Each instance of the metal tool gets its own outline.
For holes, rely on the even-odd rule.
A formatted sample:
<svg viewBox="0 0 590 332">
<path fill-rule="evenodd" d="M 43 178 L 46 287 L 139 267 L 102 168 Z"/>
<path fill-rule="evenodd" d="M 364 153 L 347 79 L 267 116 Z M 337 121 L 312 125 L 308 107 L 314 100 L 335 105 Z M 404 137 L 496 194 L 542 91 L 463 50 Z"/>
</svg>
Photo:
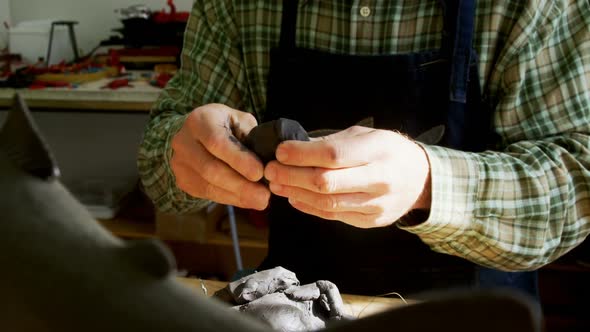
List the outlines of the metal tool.
<svg viewBox="0 0 590 332">
<path fill-rule="evenodd" d="M 228 204 L 227 208 L 229 220 L 233 246 L 237 269 L 238 272 L 243 270 L 243 265 L 242 260 L 239 243 L 237 226 L 234 207 Z"/>
<path fill-rule="evenodd" d="M 432 145 L 439 143 L 442 139 L 445 133 L 445 126 L 443 125 L 438 125 L 422 133 L 415 138 L 415 141 L 417 141 L 425 144 Z"/>
</svg>

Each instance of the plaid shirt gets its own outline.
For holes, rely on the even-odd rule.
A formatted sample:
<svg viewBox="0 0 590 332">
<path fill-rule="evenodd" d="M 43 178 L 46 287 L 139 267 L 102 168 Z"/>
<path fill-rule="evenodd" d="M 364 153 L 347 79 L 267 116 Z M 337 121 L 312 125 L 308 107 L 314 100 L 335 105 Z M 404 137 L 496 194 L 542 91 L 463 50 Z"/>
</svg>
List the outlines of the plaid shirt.
<svg viewBox="0 0 590 332">
<path fill-rule="evenodd" d="M 590 5 L 587 0 L 482 0 L 478 2 L 474 47 L 478 53 L 482 87 L 492 99 L 495 111 L 494 126 L 502 141 L 497 151 L 470 153 L 433 146 L 425 146 L 431 165 L 432 187 L 432 205 L 429 219 L 420 225 L 403 228 L 420 236 L 433 250 L 466 258 L 480 264 L 504 270 L 525 270 L 537 268 L 554 260 L 582 242 L 590 231 Z M 177 188 L 169 163 L 171 156 L 170 141 L 182 125 L 188 113 L 198 106 L 210 103 L 220 103 L 261 116 L 265 111 L 269 50 L 278 44 L 282 9 L 281 1 L 196 0 L 187 28 L 180 71 L 170 82 L 153 108 L 139 155 L 138 166 L 145 188 L 160 210 L 186 214 L 201 208 L 208 202 L 189 196 Z M 438 1 L 334 0 L 307 0 L 300 3 L 297 36 L 298 46 L 336 53 L 357 54 L 393 54 L 438 49 L 441 43 L 442 10 Z M 362 6 L 370 8 L 370 16 L 360 15 Z"/>
</svg>

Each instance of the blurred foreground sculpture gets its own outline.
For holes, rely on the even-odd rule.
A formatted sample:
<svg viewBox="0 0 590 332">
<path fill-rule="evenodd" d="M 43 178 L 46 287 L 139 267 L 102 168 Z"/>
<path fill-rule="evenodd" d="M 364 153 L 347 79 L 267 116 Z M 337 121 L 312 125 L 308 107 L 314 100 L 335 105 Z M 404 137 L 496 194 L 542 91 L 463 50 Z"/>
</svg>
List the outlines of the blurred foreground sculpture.
<svg viewBox="0 0 590 332">
<path fill-rule="evenodd" d="M 16 97 L 14 106 L 0 133 L 0 323 L 5 331 L 127 331 L 273 331 L 269 325 L 231 308 L 220 301 L 199 296 L 174 278 L 175 261 L 169 251 L 157 240 L 123 242 L 101 227 L 58 181 L 59 172 L 55 162 L 37 130 L 22 98 Z M 465 292 L 431 295 L 423 302 L 359 320 L 337 322 L 326 331 L 424 331 L 443 330 L 466 331 L 540 331 L 540 315 L 528 299 L 509 292 Z M 301 303 L 319 301 L 320 307 L 330 303 L 326 285 L 295 287 L 292 292 L 285 288 L 283 294 L 289 301 L 299 297 Z M 245 282 L 241 298 L 248 301 L 254 298 L 264 300 L 262 282 Z M 339 315 L 338 305 L 327 305 L 329 315 Z M 280 288 L 290 284 L 288 278 L 278 284 Z M 328 301 L 322 305 L 322 291 Z"/>
</svg>

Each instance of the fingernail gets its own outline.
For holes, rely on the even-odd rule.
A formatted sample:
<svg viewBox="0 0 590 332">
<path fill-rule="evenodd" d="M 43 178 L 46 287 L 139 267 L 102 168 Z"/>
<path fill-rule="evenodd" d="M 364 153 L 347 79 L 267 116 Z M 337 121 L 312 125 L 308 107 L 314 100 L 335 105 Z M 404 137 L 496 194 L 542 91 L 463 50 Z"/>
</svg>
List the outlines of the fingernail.
<svg viewBox="0 0 590 332">
<path fill-rule="evenodd" d="M 299 203 L 300 202 L 292 198 L 289 198 L 288 200 L 291 205 L 298 205 Z"/>
<path fill-rule="evenodd" d="M 263 176 L 263 170 L 262 173 L 258 167 L 256 168 L 254 168 L 250 169 L 246 176 L 249 180 L 255 182 L 260 180 Z"/>
<path fill-rule="evenodd" d="M 285 148 L 280 145 L 279 145 L 278 149 L 277 147 L 276 156 L 277 160 L 281 162 L 286 161 L 288 157 L 288 154 Z"/>
<path fill-rule="evenodd" d="M 264 189 L 261 189 L 256 192 L 254 196 L 255 196 L 255 199 L 260 206 L 266 206 L 267 202 L 268 204 L 269 195 L 268 191 Z"/>
<path fill-rule="evenodd" d="M 270 166 L 266 168 L 265 173 L 265 178 L 269 181 L 273 181 L 276 177 L 277 172 L 275 168 L 272 166 Z"/>
</svg>

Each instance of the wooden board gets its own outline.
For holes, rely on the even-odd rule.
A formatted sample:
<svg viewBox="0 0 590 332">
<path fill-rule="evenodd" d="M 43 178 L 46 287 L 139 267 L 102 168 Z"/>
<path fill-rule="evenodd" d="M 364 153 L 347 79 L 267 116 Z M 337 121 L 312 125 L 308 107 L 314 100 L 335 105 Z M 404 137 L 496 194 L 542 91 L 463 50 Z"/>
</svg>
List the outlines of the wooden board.
<svg viewBox="0 0 590 332">
<path fill-rule="evenodd" d="M 346 313 L 354 317 L 359 318 L 365 317 L 389 310 L 397 307 L 406 305 L 401 299 L 380 297 L 374 297 L 355 295 L 343 294 L 342 296 L 345 306 Z M 221 289 L 227 285 L 227 282 L 205 280 L 190 278 L 179 278 L 181 282 L 195 290 L 196 293 L 202 296 L 205 294 L 202 289 L 203 285 L 207 290 L 207 295 L 210 296 L 214 294 L 217 290 Z M 409 304 L 415 301 L 409 300 L 408 299 Z"/>
</svg>

